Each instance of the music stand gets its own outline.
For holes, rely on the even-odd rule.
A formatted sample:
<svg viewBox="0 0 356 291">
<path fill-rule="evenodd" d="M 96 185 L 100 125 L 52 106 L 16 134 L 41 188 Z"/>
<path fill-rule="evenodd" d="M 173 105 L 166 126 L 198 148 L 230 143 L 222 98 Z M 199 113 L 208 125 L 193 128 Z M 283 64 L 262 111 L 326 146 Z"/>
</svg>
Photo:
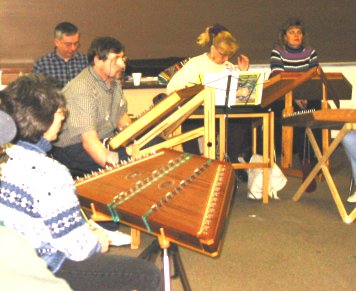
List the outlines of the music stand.
<svg viewBox="0 0 356 291">
<path fill-rule="evenodd" d="M 223 105 L 225 118 L 225 149 L 223 161 L 231 162 L 230 161 L 227 150 L 228 130 L 228 107 L 233 104 L 236 97 L 237 86 L 238 76 L 236 71 L 227 70 L 221 73 L 211 74 L 206 75 L 204 85 L 211 88 L 215 91 L 215 105 Z M 222 101 L 222 92 L 225 92 L 224 99 Z M 225 88 L 224 81 L 227 80 Z M 232 88 L 235 92 L 235 95 L 231 90 Z M 234 78 L 232 81 L 232 76 Z"/>
<path fill-rule="evenodd" d="M 230 88 L 232 75 L 230 73 L 228 76 L 227 83 L 225 99 L 224 111 L 225 117 L 225 150 L 224 159 L 226 162 L 230 162 L 230 160 L 227 149 L 228 133 L 228 106 L 229 102 Z"/>
<path fill-rule="evenodd" d="M 228 129 L 229 107 L 234 105 L 239 106 L 246 106 L 251 105 L 250 100 L 253 94 L 254 95 L 252 105 L 259 105 L 261 101 L 262 93 L 262 86 L 258 91 L 257 89 L 262 75 L 261 72 L 239 72 L 236 70 L 227 70 L 221 73 L 211 74 L 207 74 L 204 85 L 208 87 L 214 88 L 216 97 L 215 104 L 217 105 L 223 105 L 225 118 L 225 147 L 224 160 L 230 162 L 230 158 L 228 156 L 227 146 L 228 136 Z M 237 93 L 240 88 L 247 88 L 249 93 L 245 96 L 241 96 L 242 100 L 237 100 Z M 224 103 L 222 104 L 222 92 L 225 92 L 224 99 Z M 227 78 L 226 87 L 224 82 Z M 242 85 L 239 89 L 240 81 Z"/>
</svg>

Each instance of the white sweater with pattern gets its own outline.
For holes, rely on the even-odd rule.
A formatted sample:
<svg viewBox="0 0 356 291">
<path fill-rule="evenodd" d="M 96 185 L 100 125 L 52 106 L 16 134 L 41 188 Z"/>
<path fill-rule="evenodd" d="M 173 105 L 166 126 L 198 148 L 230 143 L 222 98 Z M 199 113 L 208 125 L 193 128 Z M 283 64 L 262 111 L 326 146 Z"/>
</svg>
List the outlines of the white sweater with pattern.
<svg viewBox="0 0 356 291">
<path fill-rule="evenodd" d="M 50 143 L 43 139 L 38 144 L 20 142 L 6 150 L 10 160 L 1 165 L 0 214 L 0 220 L 8 227 L 16 230 L 25 235 L 37 252 L 47 263 L 49 268 L 54 272 L 58 270 L 66 258 L 76 261 L 84 260 L 93 254 L 100 251 L 100 245 L 95 235 L 90 229 L 81 215 L 79 202 L 75 192 L 74 182 L 67 168 L 56 161 L 46 156 L 46 152 L 51 148 Z"/>
</svg>

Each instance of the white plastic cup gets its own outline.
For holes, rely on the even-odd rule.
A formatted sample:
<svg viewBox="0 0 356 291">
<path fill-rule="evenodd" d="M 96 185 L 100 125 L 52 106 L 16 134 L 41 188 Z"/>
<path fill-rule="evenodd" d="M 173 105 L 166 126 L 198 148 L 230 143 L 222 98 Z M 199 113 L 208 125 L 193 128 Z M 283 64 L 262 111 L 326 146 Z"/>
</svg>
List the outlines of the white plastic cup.
<svg viewBox="0 0 356 291">
<path fill-rule="evenodd" d="M 133 82 L 134 86 L 139 86 L 141 81 L 142 73 L 132 73 Z"/>
</svg>

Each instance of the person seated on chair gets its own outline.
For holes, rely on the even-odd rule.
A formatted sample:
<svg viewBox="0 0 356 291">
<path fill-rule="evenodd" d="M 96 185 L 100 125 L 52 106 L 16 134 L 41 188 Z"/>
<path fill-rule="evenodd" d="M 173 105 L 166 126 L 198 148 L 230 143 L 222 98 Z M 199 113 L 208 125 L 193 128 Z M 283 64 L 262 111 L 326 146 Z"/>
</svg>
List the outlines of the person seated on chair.
<svg viewBox="0 0 356 291">
<path fill-rule="evenodd" d="M 178 71 L 174 74 L 167 86 L 167 93 L 169 94 L 185 87 L 204 83 L 206 74 L 223 72 L 228 68 L 244 71 L 248 70 L 249 66 L 249 58 L 245 55 L 239 55 L 237 58 L 237 66 L 233 65 L 229 60 L 237 52 L 239 47 L 236 39 L 227 28 L 219 24 L 213 26 L 209 26 L 198 36 L 197 45 L 208 48 L 208 51 L 198 56 L 190 58 L 188 62 Z M 249 159 L 251 141 L 249 132 L 250 124 L 234 119 L 229 121 L 229 130 L 228 153 L 232 161 L 236 161 L 239 155 L 245 159 Z M 183 124 L 183 131 L 199 126 L 203 122 L 189 120 Z M 191 143 L 187 143 L 184 149 L 195 153 L 202 153 Z M 235 135 L 238 131 L 238 136 Z"/>
<path fill-rule="evenodd" d="M 127 101 L 123 94 L 121 83 L 117 76 L 119 72 L 124 70 L 126 58 L 124 47 L 118 40 L 112 37 L 97 37 L 92 41 L 88 53 L 88 60 L 90 65 L 71 81 L 62 91 L 66 99 L 69 114 L 67 119 L 51 153 L 54 158 L 68 167 L 74 177 L 94 172 L 104 168 L 108 165 L 114 165 L 129 158 L 124 147 L 114 151 L 108 147 L 107 142 L 118 132 L 131 125 L 131 119 L 127 112 Z M 101 222 L 100 225 L 107 229 L 115 232 L 111 234 L 116 236 L 119 245 L 130 243 L 131 239 L 127 235 L 117 231 L 118 223 L 114 222 Z"/>
<path fill-rule="evenodd" d="M 350 131 L 352 132 L 347 133 L 343 139 L 342 142 L 343 145 L 346 153 L 351 163 L 352 174 L 352 178 L 355 183 L 356 179 L 356 145 L 355 147 L 356 141 L 356 131 Z M 356 203 L 356 190 L 354 193 L 347 198 L 348 203 Z"/>
<path fill-rule="evenodd" d="M 319 66 L 318 57 L 316 51 L 308 45 L 306 30 L 302 21 L 297 18 L 289 18 L 282 26 L 278 34 L 278 40 L 271 52 L 270 63 L 271 73 L 270 78 L 279 74 L 282 72 L 306 72 L 312 68 Z M 281 154 L 281 142 L 282 126 L 281 122 L 284 105 L 284 101 L 276 101 L 271 107 L 275 114 L 275 130 L 276 152 Z M 299 158 L 302 162 L 304 147 L 304 140 L 305 136 L 303 128 L 294 128 L 294 143 L 296 151 L 299 155 Z M 321 101 L 294 100 L 294 110 L 320 109 L 321 105 Z M 316 136 L 319 141 L 320 139 L 320 131 L 317 131 Z"/>
<path fill-rule="evenodd" d="M 62 279 L 56 278 L 52 272 L 48 270 L 46 263 L 42 259 L 38 257 L 34 249 L 24 236 L 17 232 L 4 226 L 2 221 L 0 221 L 0 260 L 2 263 L 0 266 L 0 274 L 1 288 L 4 290 L 21 290 L 25 289 L 40 290 L 62 290 L 60 291 L 72 290 L 66 282 Z M 12 118 L 6 113 L 0 110 L 0 164 L 8 158 L 5 150 L 16 134 L 16 125 Z M 0 166 L 0 178 L 1 176 L 1 164 Z"/>
<path fill-rule="evenodd" d="M 78 51 L 80 44 L 80 34 L 78 28 L 73 24 L 69 22 L 61 22 L 54 28 L 54 43 L 55 47 L 53 51 L 42 57 L 34 63 L 32 71 L 34 73 L 41 73 L 56 78 L 59 82 L 61 87 L 63 87 L 72 79 L 88 66 L 87 56 L 79 53 Z"/>
<path fill-rule="evenodd" d="M 202 84 L 204 81 L 205 75 L 209 73 L 219 73 L 224 71 L 228 68 L 234 68 L 234 65 L 229 60 L 237 51 L 239 47 L 236 40 L 226 27 L 219 24 L 213 26 L 209 26 L 198 36 L 197 43 L 198 45 L 203 47 L 208 46 L 208 51 L 198 56 L 189 59 L 189 61 L 178 71 L 172 77 L 167 86 L 167 92 L 170 93 L 183 88 L 197 84 Z M 248 70 L 249 66 L 249 58 L 244 55 L 238 55 L 237 60 L 238 68 L 242 71 Z"/>
<path fill-rule="evenodd" d="M 57 277 L 65 279 L 74 290 L 162 290 L 162 277 L 160 272 L 152 263 L 137 258 L 107 254 L 110 242 L 105 232 L 99 228 L 95 228 L 83 219 L 78 198 L 76 194 L 74 182 L 67 168 L 52 158 L 45 156 L 51 148 L 51 142 L 56 139 L 66 114 L 66 107 L 64 97 L 57 87 L 53 85 L 53 78 L 32 74 L 19 78 L 0 92 L 0 108 L 9 114 L 15 122 L 18 130 L 13 145 L 6 150 L 7 160 L 1 164 L 0 219 L 7 228 L 15 230 L 24 235 L 40 257 L 46 262 L 47 266 Z"/>
<path fill-rule="evenodd" d="M 120 82 L 117 78 L 118 71 L 125 69 L 125 54 L 124 47 L 117 39 L 110 37 L 98 37 L 92 41 L 88 53 L 88 58 L 90 66 L 85 69 L 68 84 L 63 90 L 67 103 L 69 114 L 52 152 L 53 157 L 69 168 L 72 172 L 73 176 L 81 176 L 104 167 L 108 164 L 117 164 L 120 160 L 124 160 L 129 157 L 123 149 L 118 152 L 112 151 L 105 146 L 104 141 L 112 137 L 117 130 L 121 130 L 131 124 L 131 120 L 127 113 L 127 102 L 124 96 Z"/>
</svg>

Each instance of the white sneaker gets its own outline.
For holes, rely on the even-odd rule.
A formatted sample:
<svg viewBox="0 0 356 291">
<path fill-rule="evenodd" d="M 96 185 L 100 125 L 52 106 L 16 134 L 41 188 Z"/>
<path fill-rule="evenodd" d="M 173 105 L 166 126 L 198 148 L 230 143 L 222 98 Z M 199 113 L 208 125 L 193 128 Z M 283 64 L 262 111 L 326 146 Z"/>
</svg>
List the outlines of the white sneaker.
<svg viewBox="0 0 356 291">
<path fill-rule="evenodd" d="M 245 157 L 239 156 L 238 156 L 237 160 L 239 163 L 243 163 L 246 164 L 247 163 L 244 158 Z"/>
<path fill-rule="evenodd" d="M 106 230 L 107 233 L 110 240 L 110 245 L 114 246 L 118 246 L 127 245 L 131 244 L 131 236 L 122 232 L 118 231 L 110 231 Z"/>
<path fill-rule="evenodd" d="M 347 202 L 352 203 L 356 203 L 356 190 L 352 195 L 347 198 Z"/>
<path fill-rule="evenodd" d="M 98 224 L 91 220 L 90 219 L 90 224 L 95 227 L 98 228 L 102 229 L 107 234 L 110 241 L 110 245 L 114 246 L 118 246 L 127 245 L 131 244 L 131 236 L 122 232 L 118 231 L 110 231 L 102 227 Z"/>
</svg>

